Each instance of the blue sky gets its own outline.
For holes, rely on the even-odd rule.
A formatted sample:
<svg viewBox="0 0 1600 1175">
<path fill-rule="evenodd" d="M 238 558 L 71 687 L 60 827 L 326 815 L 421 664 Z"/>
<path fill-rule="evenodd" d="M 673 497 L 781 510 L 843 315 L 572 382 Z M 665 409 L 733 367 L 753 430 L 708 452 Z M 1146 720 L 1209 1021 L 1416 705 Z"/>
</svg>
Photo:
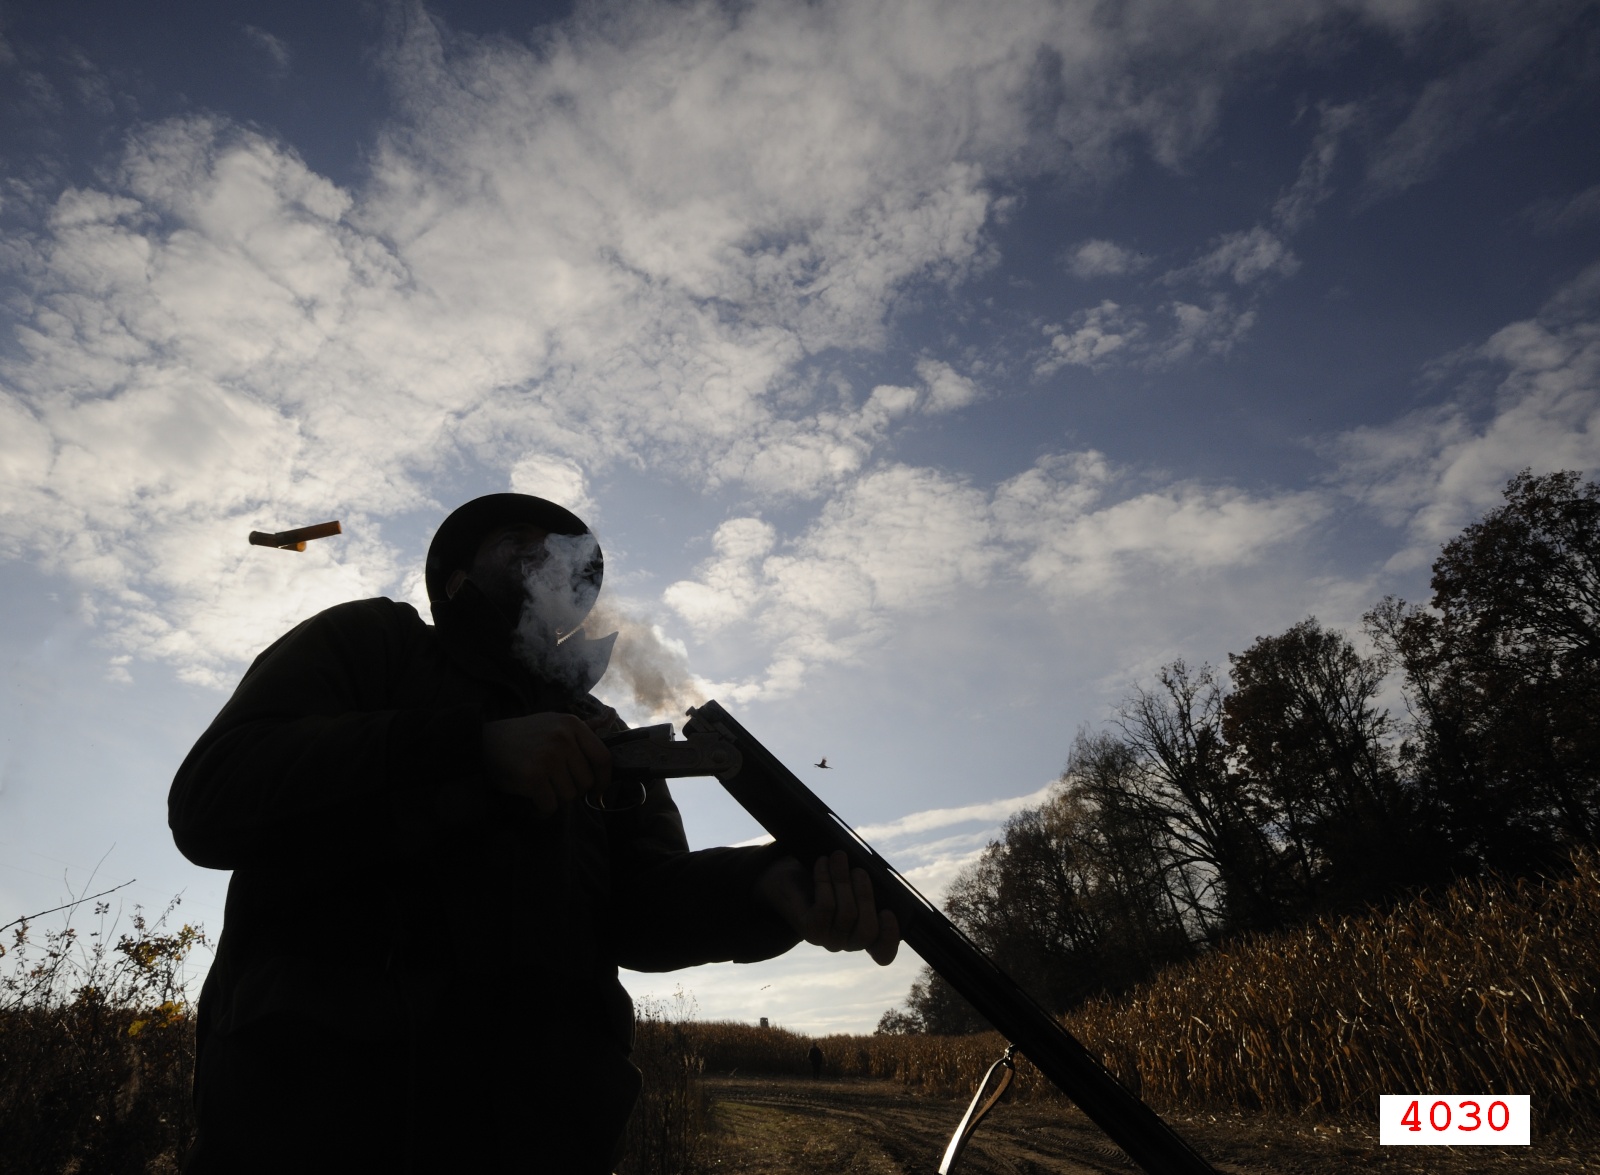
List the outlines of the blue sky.
<svg viewBox="0 0 1600 1175">
<path fill-rule="evenodd" d="M 825 754 L 836 769 L 801 773 L 934 896 L 1008 815 L 1060 774 L 1076 729 L 1104 721 L 1129 686 L 1176 657 L 1213 663 L 1308 614 L 1347 627 L 1387 592 L 1423 599 L 1430 559 L 1521 467 L 1594 469 L 1600 381 L 1600 16 L 1594 3 L 1399 0 L 1200 3 L 502 4 L 0 5 L 0 582 L 6 698 L 0 724 L 0 912 L 45 908 L 91 878 L 153 908 L 183 889 L 186 913 L 217 929 L 225 876 L 188 867 L 165 839 L 163 800 L 169 775 L 254 653 L 302 616 L 342 600 L 378 594 L 417 601 L 427 536 L 451 505 L 509 487 L 558 497 L 589 518 L 607 551 L 606 615 L 626 654 L 599 691 L 639 720 L 715 696 L 797 769 Z M 799 1030 L 869 1029 L 916 971 L 800 950 L 772 964 L 627 978 L 636 995 L 692 991 L 703 1016 L 775 1019 Z M 696 845 L 738 842 L 759 832 L 709 781 L 676 788 Z M 347 533 L 296 556 L 246 546 L 245 534 L 339 517 Z M 664 669 L 675 696 L 640 697 L 628 667 Z M 362 894 L 331 895 L 327 917 L 360 912 Z"/>
</svg>

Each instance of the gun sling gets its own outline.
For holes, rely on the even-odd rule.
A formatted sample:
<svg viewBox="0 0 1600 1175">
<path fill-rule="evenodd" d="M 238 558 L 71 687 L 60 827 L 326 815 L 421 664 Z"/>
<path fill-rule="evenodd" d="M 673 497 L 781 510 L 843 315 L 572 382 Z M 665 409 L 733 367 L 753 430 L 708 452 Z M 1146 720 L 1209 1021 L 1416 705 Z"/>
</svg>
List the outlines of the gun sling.
<svg viewBox="0 0 1600 1175">
<path fill-rule="evenodd" d="M 1009 1045 L 1002 1057 L 989 1068 L 980 1082 L 966 1112 L 956 1128 L 942 1158 L 936 1175 L 950 1175 L 960 1155 L 981 1121 L 1008 1091 L 1015 1076 L 1015 1067 L 1011 1059 L 1016 1050 L 1016 1045 Z M 984 1094 L 997 1071 L 1001 1074 L 991 1094 L 985 1099 Z"/>
</svg>

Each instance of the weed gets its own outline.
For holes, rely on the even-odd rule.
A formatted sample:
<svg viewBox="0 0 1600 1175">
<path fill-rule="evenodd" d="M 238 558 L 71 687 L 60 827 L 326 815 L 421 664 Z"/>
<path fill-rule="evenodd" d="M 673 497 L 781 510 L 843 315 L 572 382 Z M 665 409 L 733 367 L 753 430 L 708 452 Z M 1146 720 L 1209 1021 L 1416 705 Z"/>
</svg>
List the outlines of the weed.
<svg viewBox="0 0 1600 1175">
<path fill-rule="evenodd" d="M 170 933 L 164 928 L 179 903 L 176 898 L 153 923 L 135 906 L 129 933 L 119 933 L 108 903 L 95 906 L 100 928 L 82 937 L 70 922 L 36 942 L 26 919 L 16 924 L 9 947 L 0 945 L 0 955 L 11 955 L 10 972 L 0 976 L 0 1168 L 8 1172 L 69 1172 L 79 1175 L 175 1172 L 194 1129 L 189 1096 L 195 1036 L 185 987 L 187 955 L 206 941 L 203 932 L 187 924 Z"/>
</svg>

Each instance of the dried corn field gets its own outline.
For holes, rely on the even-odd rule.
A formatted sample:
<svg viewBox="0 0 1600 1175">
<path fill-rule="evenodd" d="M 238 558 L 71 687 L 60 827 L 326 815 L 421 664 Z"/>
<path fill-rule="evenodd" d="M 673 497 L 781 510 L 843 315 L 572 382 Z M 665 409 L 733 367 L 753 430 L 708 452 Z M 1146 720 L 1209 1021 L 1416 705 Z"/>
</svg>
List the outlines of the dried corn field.
<svg viewBox="0 0 1600 1175">
<path fill-rule="evenodd" d="M 1577 859 L 1572 877 L 1545 886 L 1460 883 L 1435 902 L 1417 902 L 1376 918 L 1324 920 L 1294 933 L 1260 938 L 1170 973 L 1127 1000 L 1089 1005 L 1068 1019 L 1072 1030 L 1101 1051 L 1111 1069 L 1145 1096 L 1160 1102 L 1241 1109 L 1364 1111 L 1384 1092 L 1459 1091 L 1532 1094 L 1545 1121 L 1594 1111 L 1600 1063 L 1600 861 L 1590 854 Z"/>
<path fill-rule="evenodd" d="M 1086 1004 L 1065 1022 L 1124 1082 L 1154 1104 L 1173 1107 L 1370 1114 L 1379 1093 L 1411 1091 L 1529 1093 L 1543 1122 L 1593 1115 L 1600 1081 L 1600 860 L 1585 854 L 1567 879 L 1543 885 L 1463 882 L 1435 900 L 1415 902 L 1383 915 L 1324 920 L 1294 932 L 1249 939 L 1167 972 L 1124 999 Z M 830 1076 L 891 1078 L 932 1096 L 966 1096 L 1004 1047 L 998 1035 L 963 1037 L 885 1036 L 822 1038 Z M 803 1072 L 809 1040 L 778 1030 L 711 1024 L 695 1026 L 695 1045 L 709 1072 Z M 1025 1099 L 1055 1095 L 1035 1070 L 1023 1064 L 1016 1096 Z"/>
</svg>

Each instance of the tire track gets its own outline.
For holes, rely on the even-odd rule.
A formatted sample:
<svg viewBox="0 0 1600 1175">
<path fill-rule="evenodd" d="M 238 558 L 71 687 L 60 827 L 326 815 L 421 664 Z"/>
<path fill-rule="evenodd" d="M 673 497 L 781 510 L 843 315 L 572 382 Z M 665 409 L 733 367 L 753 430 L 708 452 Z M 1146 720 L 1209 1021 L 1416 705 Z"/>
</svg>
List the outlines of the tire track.
<svg viewBox="0 0 1600 1175">
<path fill-rule="evenodd" d="M 707 1077 L 699 1083 L 724 1127 L 723 1152 L 717 1169 L 775 1175 L 933 1175 L 965 1103 L 919 1097 L 890 1081 L 811 1081 L 801 1078 Z M 1172 1119 L 1175 1128 L 1224 1175 L 1343 1175 L 1367 1169 L 1393 1175 L 1597 1175 L 1600 1167 L 1592 1158 L 1600 1149 L 1592 1134 L 1552 1135 L 1527 1148 L 1381 1148 L 1365 1123 L 1236 1115 L 1189 1114 Z M 1139 1170 L 1086 1116 L 1062 1102 L 1001 1104 L 981 1125 L 958 1164 L 959 1175 L 1129 1175 Z"/>
<path fill-rule="evenodd" d="M 913 1099 L 891 1083 L 784 1082 L 766 1081 L 737 1082 L 709 1078 L 703 1085 L 716 1104 L 767 1108 L 796 1120 L 796 1133 L 848 1132 L 875 1153 L 864 1157 L 858 1145 L 850 1169 L 865 1169 L 873 1157 L 884 1160 L 897 1175 L 933 1175 L 965 1106 L 954 1102 Z M 987 1118 L 964 1152 L 959 1169 L 965 1175 L 1121 1175 L 1138 1170 L 1090 1123 L 1070 1111 L 1062 1123 L 1041 1122 L 1036 1110 L 1023 1120 L 1006 1121 L 1010 1107 L 1002 1105 Z"/>
</svg>

